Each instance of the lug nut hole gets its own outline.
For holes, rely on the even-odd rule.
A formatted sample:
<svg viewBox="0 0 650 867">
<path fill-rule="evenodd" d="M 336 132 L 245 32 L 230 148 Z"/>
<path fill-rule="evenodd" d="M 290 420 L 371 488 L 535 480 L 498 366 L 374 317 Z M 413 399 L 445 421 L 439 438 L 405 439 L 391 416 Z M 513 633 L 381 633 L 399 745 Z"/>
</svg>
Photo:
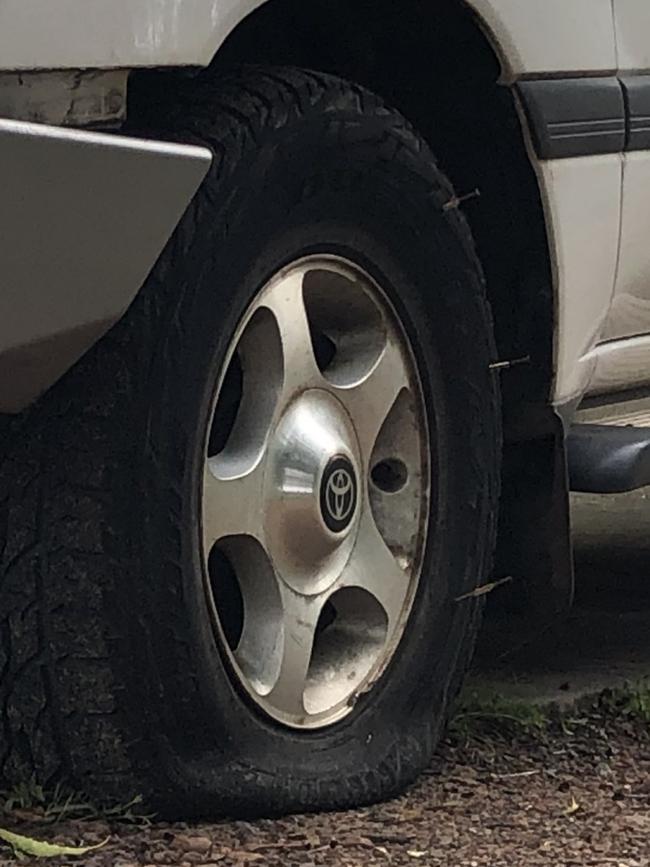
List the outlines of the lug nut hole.
<svg viewBox="0 0 650 867">
<path fill-rule="evenodd" d="M 374 466 L 371 471 L 371 479 L 376 488 L 385 493 L 395 493 L 399 491 L 406 485 L 408 478 L 408 471 L 404 462 L 396 458 L 389 458 L 378 462 Z"/>
</svg>

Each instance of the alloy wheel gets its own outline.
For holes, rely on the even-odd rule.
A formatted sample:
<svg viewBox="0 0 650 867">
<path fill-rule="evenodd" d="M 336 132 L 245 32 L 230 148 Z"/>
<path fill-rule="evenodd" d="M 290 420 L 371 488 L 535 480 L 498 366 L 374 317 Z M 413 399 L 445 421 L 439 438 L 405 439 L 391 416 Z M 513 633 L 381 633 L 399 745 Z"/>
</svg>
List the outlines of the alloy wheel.
<svg viewBox="0 0 650 867">
<path fill-rule="evenodd" d="M 341 720 L 372 687 L 390 661 L 404 631 L 420 577 L 430 501 L 429 437 L 420 380 L 408 337 L 384 291 L 361 267 L 337 256 L 315 255 L 297 260 L 276 274 L 251 303 L 230 345 L 216 390 L 206 444 L 202 491 L 202 533 L 206 586 L 217 638 L 226 655 L 234 678 L 258 707 L 275 720 L 295 728 L 314 729 Z"/>
</svg>

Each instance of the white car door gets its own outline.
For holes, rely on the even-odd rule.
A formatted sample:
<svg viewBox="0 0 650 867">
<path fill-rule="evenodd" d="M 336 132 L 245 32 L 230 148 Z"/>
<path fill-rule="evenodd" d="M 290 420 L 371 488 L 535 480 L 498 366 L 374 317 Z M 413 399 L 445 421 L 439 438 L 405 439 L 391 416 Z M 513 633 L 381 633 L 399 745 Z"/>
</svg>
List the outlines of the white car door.
<svg viewBox="0 0 650 867">
<path fill-rule="evenodd" d="M 589 387 L 592 393 L 632 388 L 650 383 L 650 0 L 614 0 L 613 6 L 617 51 L 618 76 L 622 86 L 626 111 L 626 141 L 622 161 L 623 177 L 621 207 L 621 236 L 617 270 L 612 304 L 596 352 L 597 364 Z"/>
</svg>

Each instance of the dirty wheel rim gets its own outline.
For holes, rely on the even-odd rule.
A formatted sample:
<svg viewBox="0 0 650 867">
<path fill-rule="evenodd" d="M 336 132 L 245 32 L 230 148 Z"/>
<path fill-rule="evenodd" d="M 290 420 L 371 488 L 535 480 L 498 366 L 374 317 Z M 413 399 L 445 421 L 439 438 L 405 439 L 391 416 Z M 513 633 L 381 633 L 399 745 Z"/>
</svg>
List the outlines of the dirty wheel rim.
<svg viewBox="0 0 650 867">
<path fill-rule="evenodd" d="M 429 438 L 420 380 L 410 343 L 386 294 L 362 268 L 340 257 L 318 255 L 300 259 L 279 271 L 257 295 L 234 334 L 217 384 L 206 440 L 201 500 L 201 526 L 206 590 L 218 642 L 226 655 L 232 675 L 259 708 L 279 722 L 297 728 L 315 729 L 342 719 L 381 677 L 403 635 L 420 577 L 429 513 Z"/>
</svg>

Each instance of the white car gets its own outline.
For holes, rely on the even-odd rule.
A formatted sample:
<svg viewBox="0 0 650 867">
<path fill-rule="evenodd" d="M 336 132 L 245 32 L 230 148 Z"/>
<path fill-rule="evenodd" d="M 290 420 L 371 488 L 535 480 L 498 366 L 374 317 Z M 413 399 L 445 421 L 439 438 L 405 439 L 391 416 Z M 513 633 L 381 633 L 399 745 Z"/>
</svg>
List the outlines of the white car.
<svg viewBox="0 0 650 867">
<path fill-rule="evenodd" d="M 46 787 L 60 780 L 100 801 L 140 793 L 159 814 L 190 816 L 342 808 L 390 796 L 416 777 L 431 757 L 472 652 L 485 592 L 504 577 L 514 578 L 497 600 L 529 628 L 561 616 L 573 594 L 567 489 L 609 492 L 650 483 L 650 436 L 646 428 L 608 424 L 624 399 L 627 422 L 643 422 L 650 377 L 650 2 L 633 0 L 1 0 L 0 15 L 0 784 L 33 778 Z"/>
</svg>

